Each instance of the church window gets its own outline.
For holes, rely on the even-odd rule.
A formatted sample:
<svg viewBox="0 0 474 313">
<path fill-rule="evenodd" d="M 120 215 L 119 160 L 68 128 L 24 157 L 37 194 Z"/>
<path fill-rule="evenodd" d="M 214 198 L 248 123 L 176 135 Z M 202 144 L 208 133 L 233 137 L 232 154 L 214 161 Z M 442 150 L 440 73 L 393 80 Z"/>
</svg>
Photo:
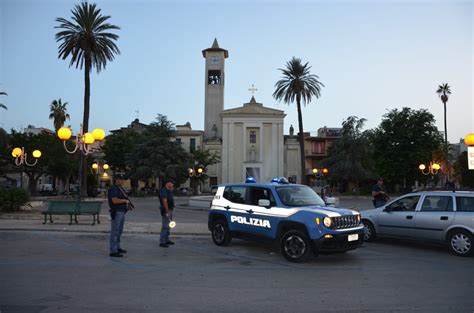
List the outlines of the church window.
<svg viewBox="0 0 474 313">
<path fill-rule="evenodd" d="M 250 133 L 250 139 L 249 137 L 250 143 L 256 143 L 256 131 L 252 131 L 248 132 Z"/>
<path fill-rule="evenodd" d="M 196 148 L 196 140 L 195 138 L 191 138 L 190 141 L 190 152 L 194 152 Z"/>
<path fill-rule="evenodd" d="M 222 80 L 221 77 L 221 71 L 219 70 L 209 70 L 208 73 L 208 84 L 211 85 L 221 85 Z"/>
</svg>

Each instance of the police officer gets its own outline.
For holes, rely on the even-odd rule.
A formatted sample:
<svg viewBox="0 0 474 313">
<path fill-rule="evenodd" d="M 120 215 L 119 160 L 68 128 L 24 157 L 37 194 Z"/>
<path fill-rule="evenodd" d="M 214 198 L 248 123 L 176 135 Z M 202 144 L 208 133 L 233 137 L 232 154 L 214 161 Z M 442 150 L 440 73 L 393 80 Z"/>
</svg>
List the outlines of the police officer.
<svg viewBox="0 0 474 313">
<path fill-rule="evenodd" d="M 175 242 L 170 241 L 169 237 L 170 233 L 170 229 L 169 224 L 173 217 L 174 201 L 173 195 L 174 181 L 171 179 L 167 179 L 165 183 L 159 194 L 160 208 L 162 219 L 162 226 L 160 234 L 160 247 L 167 248 Z"/>
<path fill-rule="evenodd" d="M 119 174 L 114 176 L 114 184 L 109 188 L 108 193 L 108 201 L 110 209 L 111 219 L 110 248 L 110 257 L 123 257 L 123 254 L 127 252 L 126 250 L 122 249 L 120 245 L 121 237 L 123 230 L 125 219 L 125 215 L 128 210 L 133 208 L 127 196 L 125 191 L 122 187 L 124 176 Z"/>
</svg>

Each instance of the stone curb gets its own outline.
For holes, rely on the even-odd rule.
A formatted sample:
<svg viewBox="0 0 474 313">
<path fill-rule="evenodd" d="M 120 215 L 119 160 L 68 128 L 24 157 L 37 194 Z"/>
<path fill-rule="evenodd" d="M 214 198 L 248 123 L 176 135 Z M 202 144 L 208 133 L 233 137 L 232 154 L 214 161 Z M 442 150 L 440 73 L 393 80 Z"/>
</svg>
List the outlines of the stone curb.
<svg viewBox="0 0 474 313">
<path fill-rule="evenodd" d="M 31 228 L 1 228 L 0 226 L 0 231 L 11 231 L 11 232 L 15 231 L 38 232 L 54 232 L 75 233 L 98 234 L 109 234 L 110 231 L 103 230 L 79 230 L 75 229 L 71 230 L 63 229 L 53 229 Z M 206 237 L 210 237 L 210 234 L 201 233 L 185 232 L 172 232 L 171 235 L 174 236 L 191 236 Z M 124 230 L 123 234 L 134 234 L 155 235 L 159 235 L 159 232 L 137 231 L 130 231 Z"/>
</svg>

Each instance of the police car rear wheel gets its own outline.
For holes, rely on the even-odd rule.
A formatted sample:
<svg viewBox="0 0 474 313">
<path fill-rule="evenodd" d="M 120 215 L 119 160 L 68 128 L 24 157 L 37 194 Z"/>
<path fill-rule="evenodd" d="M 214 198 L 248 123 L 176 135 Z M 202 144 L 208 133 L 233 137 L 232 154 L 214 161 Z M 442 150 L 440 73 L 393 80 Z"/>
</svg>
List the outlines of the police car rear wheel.
<svg viewBox="0 0 474 313">
<path fill-rule="evenodd" d="M 231 238 L 229 230 L 225 221 L 221 220 L 217 220 L 219 221 L 214 222 L 212 228 L 212 238 L 215 244 L 219 246 L 225 246 L 229 245 L 230 242 L 232 238 Z"/>
<path fill-rule="evenodd" d="M 289 231 L 282 236 L 280 243 L 281 247 L 281 251 L 284 257 L 288 260 L 294 262 L 302 262 L 306 260 L 309 256 L 311 252 L 310 244 L 308 239 L 306 235 L 302 232 L 293 230 L 294 231 Z"/>
</svg>

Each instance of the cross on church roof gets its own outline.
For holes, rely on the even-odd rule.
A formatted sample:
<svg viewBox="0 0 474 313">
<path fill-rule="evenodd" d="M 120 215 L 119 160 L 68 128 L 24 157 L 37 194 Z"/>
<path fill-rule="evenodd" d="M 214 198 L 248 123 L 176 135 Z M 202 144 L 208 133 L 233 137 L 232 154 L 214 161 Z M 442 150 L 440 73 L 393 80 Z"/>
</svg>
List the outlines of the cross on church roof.
<svg viewBox="0 0 474 313">
<path fill-rule="evenodd" d="M 255 92 L 259 89 L 255 88 L 254 84 L 252 84 L 251 88 L 247 89 L 252 93 L 252 98 L 254 97 L 255 93 Z"/>
</svg>

